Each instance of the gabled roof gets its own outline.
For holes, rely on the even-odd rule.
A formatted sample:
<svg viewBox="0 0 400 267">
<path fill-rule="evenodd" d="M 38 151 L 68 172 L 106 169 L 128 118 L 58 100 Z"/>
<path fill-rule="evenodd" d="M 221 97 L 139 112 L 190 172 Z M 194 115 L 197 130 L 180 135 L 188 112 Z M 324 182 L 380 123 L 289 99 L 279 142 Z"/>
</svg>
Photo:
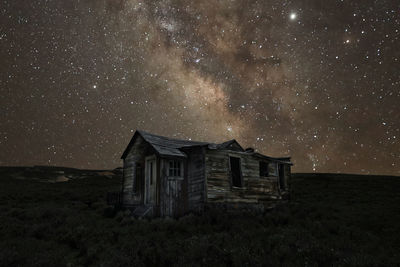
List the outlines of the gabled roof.
<svg viewBox="0 0 400 267">
<path fill-rule="evenodd" d="M 151 146 L 152 146 L 157 153 L 162 156 L 188 157 L 181 149 L 196 146 L 206 146 L 210 149 L 224 149 L 231 150 L 232 145 L 236 145 L 241 150 L 235 153 L 243 153 L 253 155 L 257 157 L 281 163 L 288 164 L 292 164 L 290 161 L 290 157 L 283 158 L 279 158 L 271 157 L 252 151 L 245 151 L 235 139 L 230 140 L 220 144 L 187 140 L 183 140 L 166 137 L 153 134 L 140 130 L 136 130 L 136 131 L 122 155 L 121 158 L 125 159 L 134 143 L 136 139 L 139 135 Z"/>
<path fill-rule="evenodd" d="M 156 150 L 158 154 L 165 156 L 175 156 L 186 157 L 186 154 L 178 149 L 186 147 L 208 145 L 211 143 L 194 141 L 176 139 L 157 135 L 152 134 L 141 130 L 137 130 L 131 140 L 129 144 L 121 157 L 123 159 L 126 157 L 135 141 L 138 135 L 139 135 Z"/>
<path fill-rule="evenodd" d="M 241 152 L 245 151 L 241 145 L 234 139 L 231 140 L 227 141 L 217 145 L 217 149 L 228 149 L 234 145 L 238 145 L 237 146 Z"/>
</svg>

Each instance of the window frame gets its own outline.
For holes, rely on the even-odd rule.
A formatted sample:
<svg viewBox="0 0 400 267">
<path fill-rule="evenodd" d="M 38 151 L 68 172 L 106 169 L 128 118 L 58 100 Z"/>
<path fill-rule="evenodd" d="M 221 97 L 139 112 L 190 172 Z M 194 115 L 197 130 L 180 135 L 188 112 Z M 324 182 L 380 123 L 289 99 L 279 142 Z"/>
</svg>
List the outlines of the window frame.
<svg viewBox="0 0 400 267">
<path fill-rule="evenodd" d="M 183 161 L 178 159 L 169 159 L 168 162 L 168 169 L 167 176 L 171 178 L 183 178 L 184 171 L 183 168 Z"/>
</svg>

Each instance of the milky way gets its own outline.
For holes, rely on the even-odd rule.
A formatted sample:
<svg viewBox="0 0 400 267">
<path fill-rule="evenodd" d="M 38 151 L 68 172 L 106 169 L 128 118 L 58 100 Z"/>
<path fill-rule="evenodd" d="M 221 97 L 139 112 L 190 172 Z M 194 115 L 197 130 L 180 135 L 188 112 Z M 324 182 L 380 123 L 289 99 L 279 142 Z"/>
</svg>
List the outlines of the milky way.
<svg viewBox="0 0 400 267">
<path fill-rule="evenodd" d="M 310 0 L 292 1 L 204 1 L 62 0 L 0 1 L 0 58 L 1 122 L 0 129 L 0 165 L 24 165 L 43 164 L 90 168 L 110 168 L 122 165 L 119 158 L 136 128 L 162 135 L 201 141 L 220 142 L 235 138 L 245 147 L 252 147 L 270 156 L 292 156 L 295 171 L 400 174 L 400 21 L 400 4 L 396 1 L 322 1 Z"/>
</svg>

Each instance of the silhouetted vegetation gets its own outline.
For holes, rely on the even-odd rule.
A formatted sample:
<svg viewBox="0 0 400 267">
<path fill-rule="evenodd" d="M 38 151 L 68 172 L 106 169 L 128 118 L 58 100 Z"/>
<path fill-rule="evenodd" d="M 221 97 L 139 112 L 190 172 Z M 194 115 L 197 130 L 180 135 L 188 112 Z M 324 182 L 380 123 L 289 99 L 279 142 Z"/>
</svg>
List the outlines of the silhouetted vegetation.
<svg viewBox="0 0 400 267">
<path fill-rule="evenodd" d="M 72 179 L 67 182 L 51 183 L 28 179 L 16 179 L 4 169 L 0 173 L 0 266 L 85 266 L 89 265 L 104 266 L 182 265 L 287 266 L 400 266 L 400 177 L 326 175 L 297 174 L 292 179 L 292 197 L 290 202 L 262 215 L 240 214 L 228 214 L 210 210 L 202 216 L 188 215 L 177 220 L 169 219 L 133 219 L 127 210 L 116 212 L 105 203 L 106 192 L 120 189 L 120 176 L 93 175 L 84 179 Z"/>
</svg>

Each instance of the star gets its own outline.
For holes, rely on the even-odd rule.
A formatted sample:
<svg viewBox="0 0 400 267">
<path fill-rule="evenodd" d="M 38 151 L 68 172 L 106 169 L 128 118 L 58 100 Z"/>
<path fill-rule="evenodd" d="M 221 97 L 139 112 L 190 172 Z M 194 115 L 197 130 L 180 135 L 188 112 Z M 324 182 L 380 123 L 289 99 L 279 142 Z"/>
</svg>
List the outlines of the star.
<svg viewBox="0 0 400 267">
<path fill-rule="evenodd" d="M 137 1 L 115 0 L 93 1 L 46 1 L 32 0 L 29 5 L 20 5 L 15 1 L 1 1 L 2 27 L 0 34 L 0 88 L 2 115 L 0 134 L 0 164 L 7 165 L 49 164 L 75 167 L 108 168 L 121 166 L 119 156 L 136 129 L 142 129 L 160 135 L 216 143 L 235 138 L 242 146 L 249 146 L 269 156 L 292 156 L 295 172 L 321 171 L 325 172 L 382 173 L 400 175 L 399 141 L 400 133 L 400 118 L 398 66 L 400 59 L 398 46 L 399 34 L 398 12 L 389 8 L 396 5 L 396 0 L 387 0 L 379 5 L 369 5 L 363 1 L 342 1 L 338 3 L 321 5 L 320 1 L 268 1 L 250 0 L 216 4 L 210 1 Z M 56 141 L 57 153 L 43 153 Z M 365 146 L 353 145 L 353 139 Z M 307 154 L 315 155 L 310 159 Z"/>
<path fill-rule="evenodd" d="M 292 14 L 291 12 L 289 16 L 290 20 L 292 20 L 292 21 L 297 19 L 297 14 L 294 12 L 292 12 Z"/>
</svg>

